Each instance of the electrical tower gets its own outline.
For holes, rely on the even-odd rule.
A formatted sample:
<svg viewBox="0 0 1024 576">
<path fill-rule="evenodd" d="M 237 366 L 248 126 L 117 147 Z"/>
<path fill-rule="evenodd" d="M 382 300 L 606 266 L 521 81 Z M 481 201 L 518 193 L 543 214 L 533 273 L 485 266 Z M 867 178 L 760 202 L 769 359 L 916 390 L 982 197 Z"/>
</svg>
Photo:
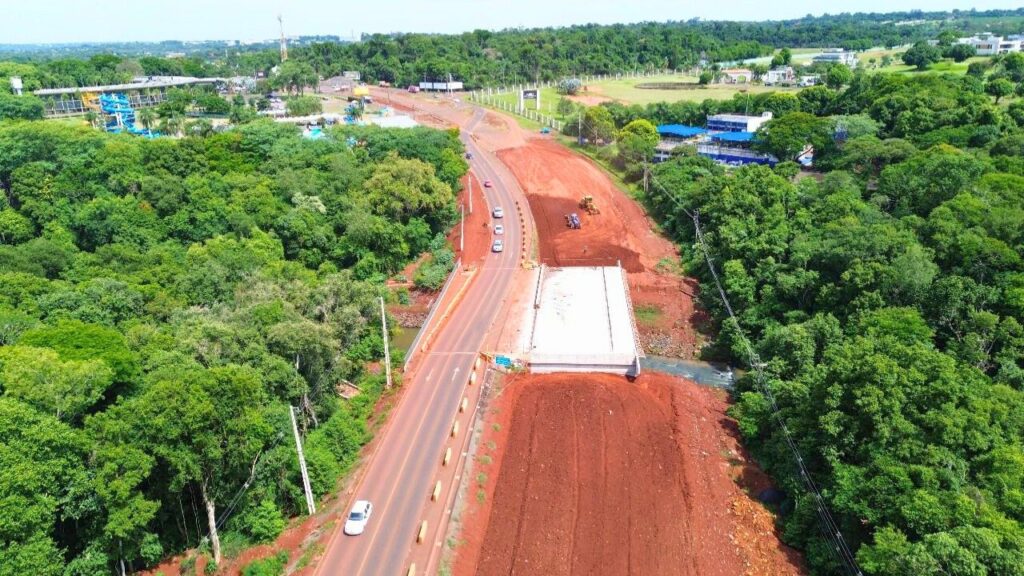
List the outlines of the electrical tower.
<svg viewBox="0 0 1024 576">
<path fill-rule="evenodd" d="M 286 61 L 288 56 L 287 51 L 287 44 L 283 29 L 283 17 L 280 13 L 277 17 L 279 23 L 280 33 L 280 57 L 282 62 Z"/>
</svg>

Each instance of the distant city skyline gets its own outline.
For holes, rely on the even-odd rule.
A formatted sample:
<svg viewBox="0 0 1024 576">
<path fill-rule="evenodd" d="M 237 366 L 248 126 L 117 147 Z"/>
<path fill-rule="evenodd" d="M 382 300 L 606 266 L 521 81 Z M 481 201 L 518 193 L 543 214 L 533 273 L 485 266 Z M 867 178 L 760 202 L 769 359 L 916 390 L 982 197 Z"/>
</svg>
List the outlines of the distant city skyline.
<svg viewBox="0 0 1024 576">
<path fill-rule="evenodd" d="M 829 0 L 796 0 L 781 4 L 759 0 L 733 0 L 727 3 L 685 2 L 666 0 L 510 0 L 387 0 L 347 6 L 331 0 L 247 0 L 243 2 L 216 0 L 109 0 L 101 4 L 84 3 L 79 0 L 50 0 L 43 2 L 0 0 L 4 16 L 0 21 L 0 44 L 18 44 L 184 40 L 226 40 L 259 41 L 278 37 L 277 13 L 284 15 L 285 35 L 335 35 L 346 38 L 363 33 L 417 32 L 432 33 L 457 33 L 477 29 L 529 28 L 593 23 L 604 24 L 678 20 L 780 20 L 827 13 L 870 12 L 1013 9 L 1021 6 L 1017 1 L 980 0 L 972 4 L 950 0 L 863 0 L 854 4 Z"/>
</svg>

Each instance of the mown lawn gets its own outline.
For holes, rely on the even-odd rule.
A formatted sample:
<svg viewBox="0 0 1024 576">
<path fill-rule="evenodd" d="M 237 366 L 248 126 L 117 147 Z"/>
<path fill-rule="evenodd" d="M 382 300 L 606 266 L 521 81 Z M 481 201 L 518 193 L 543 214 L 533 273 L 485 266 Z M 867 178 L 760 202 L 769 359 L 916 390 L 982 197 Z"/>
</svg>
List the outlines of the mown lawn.
<svg viewBox="0 0 1024 576">
<path fill-rule="evenodd" d="M 697 83 L 697 77 L 683 75 L 658 75 L 660 76 L 617 78 L 605 79 L 587 84 L 587 90 L 579 93 L 580 97 L 602 97 L 628 104 L 638 104 L 643 105 L 654 102 L 701 101 L 708 99 L 728 99 L 738 92 L 745 90 L 754 93 L 787 89 L 775 87 L 766 87 L 759 85 L 731 85 L 719 84 L 701 87 Z M 554 87 L 546 87 L 541 89 L 541 112 L 554 116 L 557 102 L 560 97 Z M 689 89 L 657 89 L 637 88 L 638 84 L 677 82 L 692 84 Z M 514 92 L 493 96 L 497 100 L 513 106 L 518 105 L 518 97 Z M 532 109 L 535 104 L 531 101 L 526 101 L 527 108 Z"/>
</svg>

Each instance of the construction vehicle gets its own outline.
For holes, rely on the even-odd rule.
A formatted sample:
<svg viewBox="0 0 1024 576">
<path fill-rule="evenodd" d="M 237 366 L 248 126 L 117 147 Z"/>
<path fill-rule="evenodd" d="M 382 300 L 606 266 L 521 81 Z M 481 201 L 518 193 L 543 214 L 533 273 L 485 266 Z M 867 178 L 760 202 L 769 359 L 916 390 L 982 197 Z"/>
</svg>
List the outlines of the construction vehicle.
<svg viewBox="0 0 1024 576">
<path fill-rule="evenodd" d="M 571 229 L 581 229 L 581 222 L 577 213 L 572 213 L 570 214 L 566 214 L 565 216 L 567 227 Z"/>
<path fill-rule="evenodd" d="M 590 215 L 601 214 L 594 201 L 593 196 L 587 195 L 582 198 L 579 203 L 579 207 L 584 210 Z"/>
</svg>

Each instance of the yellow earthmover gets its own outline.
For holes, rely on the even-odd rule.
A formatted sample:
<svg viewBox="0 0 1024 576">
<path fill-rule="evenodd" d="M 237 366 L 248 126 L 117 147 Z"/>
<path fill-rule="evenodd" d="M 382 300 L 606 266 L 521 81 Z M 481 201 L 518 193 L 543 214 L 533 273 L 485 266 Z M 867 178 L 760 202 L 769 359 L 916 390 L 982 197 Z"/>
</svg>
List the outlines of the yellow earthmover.
<svg viewBox="0 0 1024 576">
<path fill-rule="evenodd" d="M 579 203 L 579 207 L 583 210 L 592 215 L 601 213 L 595 204 L 593 196 L 587 195 L 582 198 Z"/>
</svg>

